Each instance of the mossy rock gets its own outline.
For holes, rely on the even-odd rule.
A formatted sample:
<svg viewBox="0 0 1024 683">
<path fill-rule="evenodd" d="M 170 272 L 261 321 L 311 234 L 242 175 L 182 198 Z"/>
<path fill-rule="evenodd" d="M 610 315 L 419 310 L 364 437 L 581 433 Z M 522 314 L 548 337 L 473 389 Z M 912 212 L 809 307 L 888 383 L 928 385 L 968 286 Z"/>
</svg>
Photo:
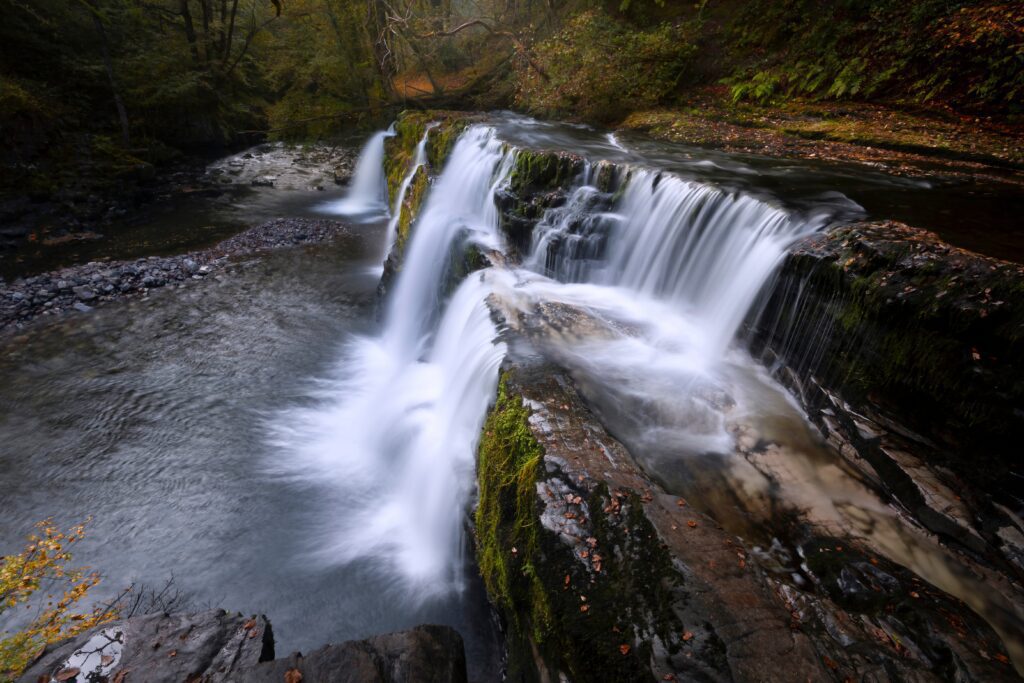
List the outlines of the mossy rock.
<svg viewBox="0 0 1024 683">
<path fill-rule="evenodd" d="M 636 491 L 609 491 L 607 485 L 598 484 L 566 494 L 590 511 L 592 535 L 587 546 L 598 560 L 584 563 L 560 537 L 541 523 L 546 509 L 538 492 L 561 474 L 544 460 L 544 451 L 530 427 L 530 412 L 510 372 L 501 376 L 496 402 L 484 425 L 478 453 L 479 502 L 475 515 L 478 561 L 487 591 L 509 629 L 508 681 L 537 681 L 563 672 L 574 681 L 653 681 L 650 664 L 655 639 L 669 643 L 684 630 L 672 607 L 682 580 L 646 515 Z M 614 508 L 614 515 L 601 512 Z"/>
</svg>

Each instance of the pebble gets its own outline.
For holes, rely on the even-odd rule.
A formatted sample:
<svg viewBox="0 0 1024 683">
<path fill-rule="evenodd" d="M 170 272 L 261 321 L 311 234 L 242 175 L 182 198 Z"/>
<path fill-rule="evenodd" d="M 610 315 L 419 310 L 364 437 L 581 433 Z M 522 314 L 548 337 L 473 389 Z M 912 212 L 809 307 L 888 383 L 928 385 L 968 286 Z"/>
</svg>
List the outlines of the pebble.
<svg viewBox="0 0 1024 683">
<path fill-rule="evenodd" d="M 224 241 L 211 249 L 170 257 L 147 257 L 125 262 L 91 262 L 54 272 L 17 279 L 9 283 L 0 283 L 0 330 L 20 328 L 36 316 L 68 310 L 89 312 L 99 303 L 132 296 L 145 296 L 149 290 L 196 280 L 202 280 L 225 265 L 231 257 L 252 254 L 295 245 L 322 242 L 349 233 L 343 223 L 324 219 L 280 218 L 258 225 Z"/>
</svg>

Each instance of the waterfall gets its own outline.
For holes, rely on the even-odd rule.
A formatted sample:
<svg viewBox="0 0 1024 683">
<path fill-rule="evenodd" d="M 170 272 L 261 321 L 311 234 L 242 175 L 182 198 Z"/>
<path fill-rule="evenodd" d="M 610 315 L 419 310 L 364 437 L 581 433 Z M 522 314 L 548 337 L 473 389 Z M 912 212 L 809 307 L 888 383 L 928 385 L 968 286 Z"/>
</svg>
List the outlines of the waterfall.
<svg viewBox="0 0 1024 683">
<path fill-rule="evenodd" d="M 493 129 L 480 126 L 471 128 L 462 135 L 452 151 L 443 172 L 431 189 L 406 248 L 398 281 L 389 296 L 385 317 L 385 338 L 395 354 L 408 359 L 415 359 L 421 355 L 440 310 L 445 272 L 453 244 L 463 239 L 494 247 L 500 244 L 498 233 L 499 215 L 494 200 L 494 191 L 506 181 L 512 167 L 513 154 L 504 150 Z"/>
<path fill-rule="evenodd" d="M 385 139 L 393 135 L 393 129 L 375 133 L 365 144 L 360 153 L 352 182 L 344 198 L 322 204 L 320 208 L 322 212 L 344 216 L 356 220 L 370 222 L 386 217 L 388 212 L 386 179 L 383 171 L 384 147 Z"/>
<path fill-rule="evenodd" d="M 343 358 L 333 376 L 321 382 L 313 404 L 283 412 L 271 424 L 272 444 L 287 455 L 270 466 L 274 474 L 317 490 L 325 503 L 326 525 L 309 541 L 319 548 L 315 555 L 326 564 L 368 562 L 394 574 L 396 586 L 406 590 L 410 600 L 422 601 L 461 587 L 464 516 L 474 484 L 475 449 L 505 351 L 484 302 L 490 287 L 482 276 L 467 278 L 443 307 L 441 293 L 447 254 L 464 239 L 497 246 L 498 215 L 493 200 L 494 188 L 506 178 L 512 161 L 488 127 L 469 129 L 455 145 L 446 168 L 433 187 L 408 244 L 380 335 L 355 337 L 344 347 Z"/>
<path fill-rule="evenodd" d="M 418 170 L 422 167 L 426 160 L 426 146 L 429 136 L 429 131 L 437 125 L 432 123 L 427 126 L 423 136 L 416 148 L 411 166 L 404 177 L 395 198 L 391 211 L 391 216 L 386 229 L 382 261 L 387 258 L 394 243 L 397 232 L 397 228 L 401 215 L 401 207 L 409 187 Z"/>
<path fill-rule="evenodd" d="M 727 348 L 759 292 L 784 257 L 787 248 L 797 240 L 821 229 L 832 217 L 825 211 L 807 216 L 792 214 L 750 195 L 728 193 L 714 187 L 647 170 L 634 170 L 620 199 L 607 212 L 598 209 L 609 198 L 586 184 L 572 192 L 565 206 L 548 213 L 540 223 L 526 267 L 568 282 L 588 282 L 627 289 L 639 298 L 670 304 L 701 322 L 701 348 L 708 357 L 719 357 Z"/>
</svg>

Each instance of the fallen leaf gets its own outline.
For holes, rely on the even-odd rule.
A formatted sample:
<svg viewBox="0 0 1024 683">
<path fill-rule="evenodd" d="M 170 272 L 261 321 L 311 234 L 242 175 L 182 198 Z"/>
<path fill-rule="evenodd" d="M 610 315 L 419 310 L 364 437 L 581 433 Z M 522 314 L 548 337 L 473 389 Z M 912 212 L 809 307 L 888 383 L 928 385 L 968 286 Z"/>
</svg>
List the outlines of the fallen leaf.
<svg viewBox="0 0 1024 683">
<path fill-rule="evenodd" d="M 114 657 L 110 655 L 102 655 L 100 660 L 102 666 L 109 666 L 114 661 Z"/>
<path fill-rule="evenodd" d="M 917 592 L 913 591 L 912 590 L 909 594 L 912 598 L 916 599 L 920 598 L 920 596 Z"/>
<path fill-rule="evenodd" d="M 303 680 L 303 676 L 301 672 L 295 668 L 291 668 L 285 672 L 284 677 L 285 683 L 299 683 Z"/>
<path fill-rule="evenodd" d="M 111 683 L 124 683 L 130 670 L 128 669 L 123 669 L 117 673 L 112 680 Z"/>
<path fill-rule="evenodd" d="M 993 656 L 996 660 L 1003 664 L 1009 664 L 1009 660 L 1007 655 L 1000 653 L 998 653 Z"/>
<path fill-rule="evenodd" d="M 251 630 L 252 629 L 256 626 L 256 623 L 255 619 L 250 619 L 243 624 L 243 629 L 247 630 Z"/>
<path fill-rule="evenodd" d="M 169 652 L 168 657 L 171 658 L 176 657 L 177 653 L 177 651 L 175 650 L 173 650 Z"/>
<path fill-rule="evenodd" d="M 567 588 L 569 586 L 571 579 L 569 574 L 566 574 L 564 580 L 564 584 Z"/>
<path fill-rule="evenodd" d="M 687 503 L 686 503 L 685 499 L 681 498 L 678 498 L 676 502 L 677 506 L 681 507 L 685 507 Z"/>
<path fill-rule="evenodd" d="M 631 649 L 631 646 L 627 644 L 623 644 L 619 646 L 619 649 L 622 655 L 628 655 Z"/>
<path fill-rule="evenodd" d="M 839 667 L 838 663 L 826 656 L 823 658 L 824 662 L 829 669 L 833 670 L 837 670 Z"/>
<path fill-rule="evenodd" d="M 697 521 L 692 520 L 688 520 L 687 524 L 689 528 L 696 528 L 698 525 Z"/>
<path fill-rule="evenodd" d="M 581 612 L 585 613 L 589 611 L 590 607 L 591 606 L 585 604 L 580 606 L 580 612 Z"/>
<path fill-rule="evenodd" d="M 694 634 L 693 633 L 689 631 L 685 631 L 682 635 L 682 639 L 684 642 L 688 642 L 694 638 Z"/>
<path fill-rule="evenodd" d="M 61 682 L 70 680 L 76 677 L 80 672 L 79 668 L 74 667 L 61 670 L 55 677 L 55 680 Z"/>
</svg>

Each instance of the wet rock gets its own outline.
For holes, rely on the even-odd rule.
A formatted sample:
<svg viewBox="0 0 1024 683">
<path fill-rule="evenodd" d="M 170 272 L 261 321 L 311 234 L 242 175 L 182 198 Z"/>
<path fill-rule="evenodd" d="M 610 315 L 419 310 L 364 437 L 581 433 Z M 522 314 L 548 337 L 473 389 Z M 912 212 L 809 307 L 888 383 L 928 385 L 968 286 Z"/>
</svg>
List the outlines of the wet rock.
<svg viewBox="0 0 1024 683">
<path fill-rule="evenodd" d="M 72 289 L 75 296 L 82 301 L 91 301 L 95 299 L 97 295 L 91 288 L 84 286 L 77 286 Z"/>
<path fill-rule="evenodd" d="M 553 366 L 522 359 L 508 366 L 482 435 L 478 467 L 480 502 L 475 519 L 482 574 L 509 633 L 509 680 L 724 680 L 747 681 L 838 680 L 1018 680 L 998 636 L 962 603 L 924 583 L 907 570 L 838 539 L 814 536 L 801 548 L 801 569 L 792 567 L 793 555 L 778 568 L 684 502 L 667 494 L 638 467 L 629 451 L 607 434 L 582 401 L 569 378 Z M 789 574 L 799 571 L 807 577 L 797 582 Z"/>
<path fill-rule="evenodd" d="M 463 683 L 467 680 L 462 639 L 453 629 L 441 626 L 420 626 L 407 631 L 326 646 L 304 656 L 298 653 L 276 660 L 271 625 L 264 616 L 247 617 L 216 610 L 193 614 L 156 614 L 136 617 L 94 629 L 62 644 L 48 647 L 18 681 L 30 683 L 78 670 L 77 677 L 68 676 L 66 680 L 108 680 L 147 681 L 153 683 L 264 681 L 278 683 L 283 680 L 332 681 L 359 683 L 380 683 L 416 681 Z"/>
<path fill-rule="evenodd" d="M 810 638 L 790 628 L 788 613 L 756 573 L 736 559 L 743 548 L 708 518 L 681 504 L 645 476 L 623 445 L 608 435 L 582 402 L 567 376 L 550 366 L 515 365 L 504 375 L 499 399 L 484 428 L 478 465 L 482 503 L 476 516 L 483 576 L 509 631 L 509 680 L 567 677 L 572 680 L 815 680 L 827 678 L 826 670 L 814 652 Z M 783 656 L 788 664 L 784 671 L 774 665 Z M 526 451 L 505 451 L 513 442 Z"/>
<path fill-rule="evenodd" d="M 1024 497 L 1024 478 L 1017 446 L 1024 422 L 1024 267 L 955 248 L 928 232 L 890 221 L 848 225 L 808 239 L 794 247 L 751 330 L 752 346 L 798 398 L 833 447 L 854 466 L 892 495 L 922 526 L 958 548 L 983 557 L 986 564 L 1005 572 L 1015 553 L 997 529 L 1019 529 L 1018 522 L 1006 514 Z"/>
</svg>

